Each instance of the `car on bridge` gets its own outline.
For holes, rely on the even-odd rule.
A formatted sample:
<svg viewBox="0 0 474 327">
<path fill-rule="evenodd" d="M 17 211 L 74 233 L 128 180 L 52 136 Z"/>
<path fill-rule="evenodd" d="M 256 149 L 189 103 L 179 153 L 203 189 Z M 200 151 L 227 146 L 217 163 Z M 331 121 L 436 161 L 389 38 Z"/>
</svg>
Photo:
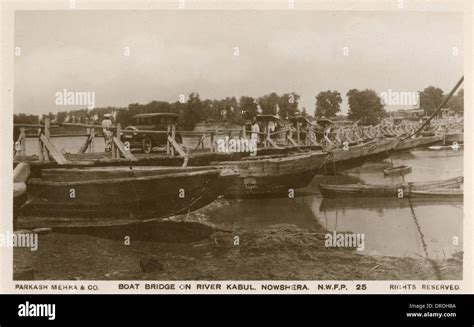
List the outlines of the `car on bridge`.
<svg viewBox="0 0 474 327">
<path fill-rule="evenodd" d="M 179 114 L 169 113 L 148 113 L 144 114 L 138 114 L 132 117 L 133 121 L 133 125 L 126 127 L 125 130 L 137 131 L 134 133 L 122 133 L 122 141 L 125 143 L 129 142 L 130 150 L 139 148 L 143 153 L 151 153 L 154 147 L 166 146 L 167 142 L 168 133 L 159 133 L 155 134 L 149 133 L 140 133 L 140 131 L 168 131 L 168 126 L 177 124 L 179 118 Z M 180 134 L 176 132 L 175 139 L 177 143 L 182 144 L 182 138 Z"/>
</svg>

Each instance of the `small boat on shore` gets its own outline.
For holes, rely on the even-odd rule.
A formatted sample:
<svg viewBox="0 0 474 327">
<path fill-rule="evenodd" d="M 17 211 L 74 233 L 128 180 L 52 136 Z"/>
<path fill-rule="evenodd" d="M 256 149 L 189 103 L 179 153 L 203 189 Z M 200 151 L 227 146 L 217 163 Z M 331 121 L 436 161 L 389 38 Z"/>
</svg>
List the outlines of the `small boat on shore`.
<svg viewBox="0 0 474 327">
<path fill-rule="evenodd" d="M 238 175 L 234 168 L 198 167 L 185 168 L 165 167 L 97 167 L 93 168 L 42 169 L 40 178 L 31 178 L 26 182 L 28 199 L 21 209 L 17 222 L 17 228 L 58 227 L 75 227 L 120 225 L 162 218 L 195 210 L 210 203 L 223 193 L 226 187 L 233 183 Z"/>
<path fill-rule="evenodd" d="M 455 151 L 460 150 L 464 148 L 463 144 L 455 144 L 451 145 L 440 145 L 432 146 L 428 147 L 429 150 L 436 151 Z"/>
<path fill-rule="evenodd" d="M 431 190 L 443 188 L 454 188 L 452 189 L 460 188 L 463 183 L 463 176 L 449 179 L 423 182 L 411 182 L 395 184 L 351 184 L 333 185 L 321 183 L 319 185 L 320 191 L 324 198 L 345 198 L 368 197 L 378 198 L 382 197 L 405 198 L 410 197 L 412 191 L 416 191 Z"/>
<path fill-rule="evenodd" d="M 405 175 L 411 173 L 412 171 L 411 167 L 404 165 L 398 165 L 400 166 L 389 167 L 391 168 L 384 169 L 384 175 L 386 176 L 398 174 L 396 175 Z"/>
</svg>

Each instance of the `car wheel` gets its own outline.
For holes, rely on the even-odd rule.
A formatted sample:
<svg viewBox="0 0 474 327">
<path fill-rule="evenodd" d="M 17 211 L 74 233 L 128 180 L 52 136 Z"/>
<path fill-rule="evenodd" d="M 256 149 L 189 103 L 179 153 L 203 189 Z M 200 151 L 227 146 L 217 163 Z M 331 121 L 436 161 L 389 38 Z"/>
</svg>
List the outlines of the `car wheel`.
<svg viewBox="0 0 474 327">
<path fill-rule="evenodd" d="M 153 143 L 151 138 L 148 136 L 146 136 L 142 141 L 142 151 L 147 154 L 151 153 L 153 147 Z"/>
</svg>

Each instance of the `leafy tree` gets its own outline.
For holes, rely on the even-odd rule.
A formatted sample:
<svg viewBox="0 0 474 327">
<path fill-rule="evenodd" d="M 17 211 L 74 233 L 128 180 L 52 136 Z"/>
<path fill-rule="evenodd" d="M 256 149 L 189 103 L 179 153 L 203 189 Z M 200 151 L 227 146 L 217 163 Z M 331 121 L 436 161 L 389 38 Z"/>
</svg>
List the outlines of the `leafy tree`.
<svg viewBox="0 0 474 327">
<path fill-rule="evenodd" d="M 14 114 L 14 123 L 21 124 L 37 124 L 39 120 L 39 119 L 38 115 L 34 115 L 28 114 L 21 113 L 17 114 Z"/>
<path fill-rule="evenodd" d="M 252 97 L 248 96 L 242 96 L 239 101 L 239 103 L 240 109 L 243 115 L 243 119 L 246 120 L 250 120 L 254 118 L 257 114 L 257 106 L 256 99 Z"/>
<path fill-rule="evenodd" d="M 294 92 L 290 92 L 292 93 L 286 93 L 281 96 L 278 102 L 279 112 L 279 116 L 285 119 L 298 113 L 298 105 L 300 97 L 301 96 Z"/>
<path fill-rule="evenodd" d="M 133 104 L 129 104 L 128 108 L 124 109 L 119 109 L 117 114 L 116 121 L 116 122 L 121 124 L 124 127 L 128 126 L 133 125 L 133 116 L 134 116 L 140 113 L 143 113 L 144 111 L 143 105 L 141 105 L 137 103 L 131 103 Z M 97 114 L 100 118 L 101 117 L 107 112 L 102 112 L 102 110 L 98 111 L 93 114 Z"/>
<path fill-rule="evenodd" d="M 460 89 L 456 95 L 455 95 L 448 101 L 447 106 L 451 109 L 457 113 L 463 113 L 464 109 L 464 90 L 462 89 Z"/>
<path fill-rule="evenodd" d="M 191 93 L 187 102 L 184 108 L 182 120 L 184 121 L 182 123 L 185 130 L 193 130 L 195 126 L 198 122 L 202 121 L 202 103 L 198 93 Z"/>
<path fill-rule="evenodd" d="M 280 101 L 280 97 L 277 93 L 273 92 L 272 93 L 265 95 L 262 97 L 258 98 L 257 102 L 260 106 L 263 114 L 271 114 L 275 115 L 277 112 L 277 104 L 278 106 Z"/>
<path fill-rule="evenodd" d="M 350 109 L 349 108 L 348 118 L 355 121 L 359 121 L 361 125 L 374 125 L 380 122 L 380 119 L 384 117 L 386 113 L 383 107 L 381 99 L 374 90 L 367 89 L 363 91 L 360 91 L 356 89 L 352 89 L 348 91 L 347 95 Z"/>
<path fill-rule="evenodd" d="M 214 100 L 206 99 L 207 100 L 202 100 L 202 117 L 203 121 L 208 122 L 213 122 L 220 121 L 215 119 L 219 118 L 214 113 Z"/>
<path fill-rule="evenodd" d="M 214 114 L 220 117 L 219 121 L 227 122 L 231 122 L 233 123 L 240 120 L 241 115 L 238 111 L 239 104 L 235 97 L 227 97 L 224 99 L 214 101 Z"/>
<path fill-rule="evenodd" d="M 57 122 L 59 123 L 63 123 L 68 113 L 67 111 L 61 111 L 57 113 Z"/>
<path fill-rule="evenodd" d="M 441 103 L 443 100 L 443 91 L 439 88 L 432 86 L 430 86 L 426 88 L 420 94 L 420 107 L 425 110 L 427 115 L 431 115 L 437 108 Z"/>
<path fill-rule="evenodd" d="M 340 112 L 340 105 L 342 102 L 341 94 L 337 91 L 333 91 L 327 90 L 329 91 L 324 91 L 319 93 L 316 97 L 316 102 L 315 117 L 320 118 L 323 116 L 330 118 L 336 116 L 337 113 Z"/>
</svg>

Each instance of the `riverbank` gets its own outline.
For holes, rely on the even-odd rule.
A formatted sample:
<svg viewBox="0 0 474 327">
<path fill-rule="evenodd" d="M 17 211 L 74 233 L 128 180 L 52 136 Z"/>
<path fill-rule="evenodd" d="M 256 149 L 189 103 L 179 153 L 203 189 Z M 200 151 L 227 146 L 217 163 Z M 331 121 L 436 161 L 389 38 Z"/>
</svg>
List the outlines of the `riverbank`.
<svg viewBox="0 0 474 327">
<path fill-rule="evenodd" d="M 217 231 L 196 242 L 170 243 L 132 241 L 127 246 L 125 241 L 101 238 L 96 236 L 53 233 L 40 236 L 39 249 L 35 252 L 25 249 L 15 249 L 14 260 L 15 272 L 33 270 L 36 280 L 438 280 L 462 280 L 462 254 L 458 254 L 447 260 L 429 260 L 422 258 L 394 257 L 361 255 L 354 249 L 329 248 L 325 246 L 324 231 L 316 229 L 304 229 L 288 224 L 279 224 L 251 230 L 233 230 Z M 153 262 L 151 272 L 143 272 L 144 265 Z"/>
</svg>

